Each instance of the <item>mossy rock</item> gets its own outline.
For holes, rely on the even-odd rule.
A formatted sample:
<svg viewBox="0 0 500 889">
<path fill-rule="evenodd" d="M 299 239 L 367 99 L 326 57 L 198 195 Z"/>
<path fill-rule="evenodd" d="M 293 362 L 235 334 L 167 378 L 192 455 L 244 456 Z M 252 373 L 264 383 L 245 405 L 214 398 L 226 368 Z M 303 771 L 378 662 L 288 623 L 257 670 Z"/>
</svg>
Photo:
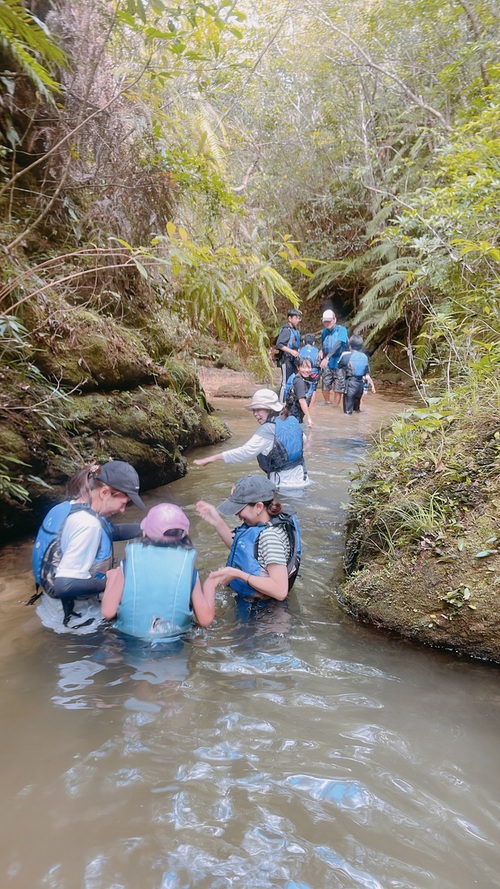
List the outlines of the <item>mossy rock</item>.
<svg viewBox="0 0 500 889">
<path fill-rule="evenodd" d="M 0 455 L 12 455 L 18 460 L 28 464 L 31 462 L 31 452 L 26 438 L 26 434 L 22 433 L 8 424 L 8 421 L 3 418 L 0 428 Z"/>
<path fill-rule="evenodd" d="M 167 357 L 173 355 L 188 356 L 195 333 L 186 322 L 181 320 L 175 313 L 171 313 L 164 310 L 158 310 L 143 319 L 143 323 L 138 326 L 144 329 L 140 332 L 144 337 L 144 341 L 152 358 L 160 363 Z"/>
<path fill-rule="evenodd" d="M 0 434 L 0 443 L 4 454 L 12 454 L 28 465 L 8 464 L 8 473 L 14 482 L 29 491 L 30 501 L 24 504 L 0 488 L 0 527 L 6 536 L 31 532 L 50 506 L 64 496 L 64 486 L 68 477 L 84 464 L 98 460 L 103 462 L 111 458 L 127 460 L 137 468 L 143 489 L 163 485 L 185 474 L 187 464 L 182 454 L 185 450 L 222 441 L 230 436 L 226 426 L 208 414 L 197 402 L 156 385 L 127 391 L 82 394 L 65 403 L 69 419 L 64 423 L 57 421 L 50 428 L 39 415 L 32 414 L 28 423 L 25 418 L 21 431 L 16 428 L 19 418 L 15 416 L 4 421 Z"/>
<path fill-rule="evenodd" d="M 135 466 L 145 487 L 153 487 L 165 484 L 185 474 L 185 462 L 181 454 L 187 449 L 215 443 L 226 439 L 229 434 L 227 428 L 214 418 L 209 417 L 201 407 L 191 401 L 179 399 L 175 393 L 157 386 L 150 386 L 126 392 L 84 394 L 76 399 L 70 432 L 73 437 L 77 437 L 87 453 L 93 453 L 101 459 L 117 458 L 127 460 Z"/>
<path fill-rule="evenodd" d="M 347 579 L 339 592 L 339 598 L 348 611 L 364 622 L 420 643 L 448 649 L 458 654 L 500 662 L 500 601 L 498 579 L 500 575 L 500 556 L 495 544 L 485 543 L 498 537 L 498 516 L 486 515 L 480 510 L 470 512 L 460 538 L 451 539 L 436 552 L 436 547 L 430 545 L 415 552 L 405 549 L 389 560 L 381 555 L 372 559 L 370 565 Z"/>
<path fill-rule="evenodd" d="M 133 387 L 152 380 L 158 370 L 144 346 L 139 334 L 110 318 L 106 318 L 81 306 L 71 306 L 62 299 L 52 300 L 46 308 L 32 303 L 26 310 L 25 323 L 33 328 L 33 341 L 38 350 L 35 357 L 36 364 L 47 378 L 58 381 L 67 388 L 77 387 L 83 391 Z"/>
</svg>

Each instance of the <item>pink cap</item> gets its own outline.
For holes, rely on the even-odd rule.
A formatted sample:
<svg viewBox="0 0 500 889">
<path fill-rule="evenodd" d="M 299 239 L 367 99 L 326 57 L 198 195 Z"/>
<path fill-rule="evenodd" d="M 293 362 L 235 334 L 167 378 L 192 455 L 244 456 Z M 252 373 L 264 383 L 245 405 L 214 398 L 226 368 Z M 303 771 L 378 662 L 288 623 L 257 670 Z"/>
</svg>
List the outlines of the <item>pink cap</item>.
<svg viewBox="0 0 500 889">
<path fill-rule="evenodd" d="M 190 524 L 189 520 L 183 511 L 176 505 L 169 503 L 160 503 L 150 509 L 146 516 L 141 523 L 141 528 L 149 539 L 154 540 L 161 540 L 168 533 L 178 529 L 184 532 L 184 536 L 189 533 Z"/>
</svg>

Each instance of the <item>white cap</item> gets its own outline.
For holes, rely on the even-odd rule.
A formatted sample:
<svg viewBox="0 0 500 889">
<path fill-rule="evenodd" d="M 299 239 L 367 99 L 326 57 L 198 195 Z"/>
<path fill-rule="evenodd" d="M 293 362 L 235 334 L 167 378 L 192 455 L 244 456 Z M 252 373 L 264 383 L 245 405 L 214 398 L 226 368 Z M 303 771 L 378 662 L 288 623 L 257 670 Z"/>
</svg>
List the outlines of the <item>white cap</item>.
<svg viewBox="0 0 500 889">
<path fill-rule="evenodd" d="M 331 321 L 335 319 L 335 315 L 333 311 L 330 309 L 328 309 L 323 312 L 322 319 L 324 321 Z"/>
<path fill-rule="evenodd" d="M 265 388 L 259 390 L 253 395 L 251 404 L 245 406 L 246 409 L 251 410 L 262 409 L 277 412 L 282 412 L 284 405 L 280 402 L 276 393 L 272 390 Z"/>
</svg>

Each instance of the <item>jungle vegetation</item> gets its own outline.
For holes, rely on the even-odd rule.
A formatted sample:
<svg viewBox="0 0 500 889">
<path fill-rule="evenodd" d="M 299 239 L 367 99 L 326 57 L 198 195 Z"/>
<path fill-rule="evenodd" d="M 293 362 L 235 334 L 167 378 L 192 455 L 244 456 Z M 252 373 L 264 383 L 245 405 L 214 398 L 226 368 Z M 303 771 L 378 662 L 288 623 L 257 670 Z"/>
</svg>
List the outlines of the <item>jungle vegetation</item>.
<svg viewBox="0 0 500 889">
<path fill-rule="evenodd" d="M 471 386 L 498 416 L 497 388 L 487 384 L 498 377 L 499 331 L 500 13 L 497 0 L 352 0 L 340 4 L 321 0 L 254 0 L 170 3 L 166 0 L 28 0 L 0 0 L 0 354 L 2 376 L 19 384 L 3 394 L 0 410 L 7 416 L 21 409 L 27 422 L 67 422 L 82 380 L 57 371 L 45 358 L 55 342 L 71 335 L 61 321 L 62 307 L 88 311 L 95 318 L 143 331 L 148 319 L 170 314 L 188 339 L 194 329 L 224 341 L 244 359 L 266 365 L 268 340 L 285 305 L 299 301 L 313 319 L 324 304 L 333 304 L 378 355 L 394 342 L 426 410 L 461 387 Z M 0 486 L 10 497 L 22 497 L 27 470 L 4 442 L 0 463 Z M 161 346 L 157 335 L 143 334 L 149 354 Z M 466 411 L 467 399 L 457 399 L 456 412 Z"/>
</svg>

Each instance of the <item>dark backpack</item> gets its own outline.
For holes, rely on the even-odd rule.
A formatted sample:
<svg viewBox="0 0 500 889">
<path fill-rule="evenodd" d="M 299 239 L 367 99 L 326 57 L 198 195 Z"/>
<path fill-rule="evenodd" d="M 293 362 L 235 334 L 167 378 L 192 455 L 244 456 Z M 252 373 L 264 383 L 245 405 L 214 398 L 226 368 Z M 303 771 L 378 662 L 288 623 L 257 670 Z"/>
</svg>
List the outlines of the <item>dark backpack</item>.
<svg viewBox="0 0 500 889">
<path fill-rule="evenodd" d="M 276 516 L 272 517 L 269 524 L 283 526 L 287 534 L 290 547 L 290 556 L 287 564 L 288 580 L 288 591 L 292 588 L 298 575 L 301 559 L 301 539 L 300 530 L 294 515 L 285 513 L 281 513 Z M 258 537 L 255 543 L 254 555 L 257 560 L 258 544 Z"/>
</svg>

